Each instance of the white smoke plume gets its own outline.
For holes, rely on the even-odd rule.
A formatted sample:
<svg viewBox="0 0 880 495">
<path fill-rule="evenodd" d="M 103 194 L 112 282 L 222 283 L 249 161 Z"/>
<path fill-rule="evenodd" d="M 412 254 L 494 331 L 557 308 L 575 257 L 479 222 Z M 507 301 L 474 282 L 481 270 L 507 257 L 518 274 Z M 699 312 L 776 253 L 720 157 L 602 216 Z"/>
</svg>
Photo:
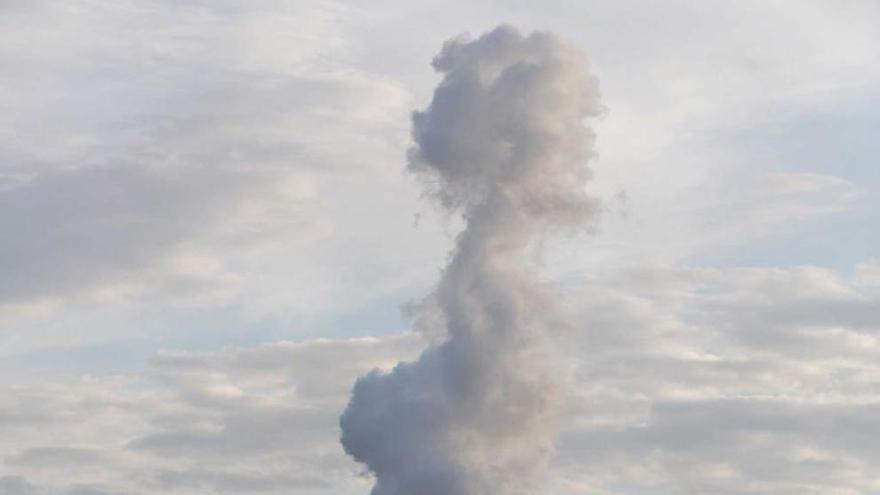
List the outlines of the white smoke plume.
<svg viewBox="0 0 880 495">
<path fill-rule="evenodd" d="M 600 112 L 597 85 L 582 54 L 547 32 L 525 34 L 503 25 L 475 40 L 461 37 L 446 42 L 432 66 L 444 76 L 427 110 L 413 114 L 414 147 L 410 150 L 409 167 L 448 211 L 462 213 L 466 225 L 439 283 L 431 297 L 445 331 L 445 340 L 425 350 L 417 361 L 400 363 L 389 373 L 375 371 L 359 379 L 341 420 L 343 448 L 376 475 L 372 495 L 502 495 L 532 492 L 552 451 L 553 421 L 559 388 L 547 337 L 561 323 L 554 315 L 552 294 L 541 286 L 526 258 L 532 244 L 547 231 L 581 224 L 597 212 L 597 205 L 585 191 L 594 136 L 583 120 Z"/>
</svg>

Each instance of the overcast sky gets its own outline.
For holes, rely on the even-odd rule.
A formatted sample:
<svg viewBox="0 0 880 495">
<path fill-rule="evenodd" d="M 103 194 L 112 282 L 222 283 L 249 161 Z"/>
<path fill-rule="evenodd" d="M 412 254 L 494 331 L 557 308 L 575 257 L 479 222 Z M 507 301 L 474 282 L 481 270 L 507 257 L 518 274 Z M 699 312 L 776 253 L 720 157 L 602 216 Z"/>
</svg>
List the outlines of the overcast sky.
<svg viewBox="0 0 880 495">
<path fill-rule="evenodd" d="M 572 495 L 879 494 L 880 490 L 880 193 L 880 3 L 874 0 L 616 1 L 462 1 L 0 0 L 0 495 L 368 494 L 372 481 L 340 447 L 338 419 L 356 376 L 418 355 L 426 344 L 406 311 L 432 290 L 462 223 L 424 199 L 419 182 L 405 172 L 412 111 L 426 107 L 439 78 L 429 64 L 445 40 L 467 31 L 476 36 L 502 23 L 554 32 L 585 52 L 602 94 L 589 193 L 603 202 L 602 215 L 579 232 L 543 243 L 535 259 L 545 282 L 559 290 L 571 330 L 556 336 L 570 384 L 544 494 Z"/>
</svg>

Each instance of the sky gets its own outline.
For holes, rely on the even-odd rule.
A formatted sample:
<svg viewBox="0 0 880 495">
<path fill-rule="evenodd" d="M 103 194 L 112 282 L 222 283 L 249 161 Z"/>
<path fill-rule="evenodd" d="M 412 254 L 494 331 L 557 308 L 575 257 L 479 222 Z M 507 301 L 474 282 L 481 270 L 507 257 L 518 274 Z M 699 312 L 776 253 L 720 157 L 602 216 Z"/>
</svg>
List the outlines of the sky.
<svg viewBox="0 0 880 495">
<path fill-rule="evenodd" d="M 602 108 L 590 123 L 596 138 L 588 193 L 602 204 L 600 214 L 577 230 L 541 242 L 533 260 L 543 284 L 558 292 L 567 326 L 552 337 L 567 387 L 541 492 L 568 495 L 880 494 L 880 301 L 878 129 L 880 122 L 880 3 L 872 0 L 618 1 L 421 1 L 0 0 L 0 439 L 0 495 L 366 494 L 374 481 L 341 447 L 339 420 L 357 376 L 414 358 L 438 336 L 421 331 L 413 311 L 438 282 L 463 221 L 433 204 L 407 168 L 412 112 L 426 107 L 440 78 L 430 64 L 445 42 L 465 32 L 477 36 L 501 24 L 550 31 L 585 53 L 600 92 Z"/>
</svg>

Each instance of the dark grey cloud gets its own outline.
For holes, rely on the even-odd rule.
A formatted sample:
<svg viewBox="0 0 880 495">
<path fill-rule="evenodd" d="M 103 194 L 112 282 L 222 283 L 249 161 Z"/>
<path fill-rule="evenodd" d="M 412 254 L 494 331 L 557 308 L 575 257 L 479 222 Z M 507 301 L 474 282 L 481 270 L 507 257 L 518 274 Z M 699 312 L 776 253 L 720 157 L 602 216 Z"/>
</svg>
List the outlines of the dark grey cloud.
<svg viewBox="0 0 880 495">
<path fill-rule="evenodd" d="M 102 167 L 43 173 L 0 193 L 0 230 L 14 232 L 0 248 L 0 270 L 5 276 L 0 288 L 0 299 L 8 303 L 34 298 L 60 296 L 85 292 L 105 284 L 176 275 L 163 273 L 171 267 L 162 266 L 174 252 L 206 235 L 217 234 L 218 224 L 252 195 L 262 193 L 275 174 L 257 171 L 246 174 L 207 167 L 190 170 L 164 169 L 146 163 L 117 167 Z M 157 282 L 174 283 L 160 278 Z"/>
<path fill-rule="evenodd" d="M 63 466 L 67 467 L 93 465 L 98 463 L 102 460 L 100 452 L 93 449 L 89 449 L 68 447 L 39 447 L 26 450 L 10 458 L 6 459 L 6 463 L 12 466 L 45 467 L 49 468 Z"/>
<path fill-rule="evenodd" d="M 0 494 L 7 495 L 30 495 L 38 493 L 36 487 L 22 477 L 6 475 L 7 476 L 0 476 Z"/>
</svg>

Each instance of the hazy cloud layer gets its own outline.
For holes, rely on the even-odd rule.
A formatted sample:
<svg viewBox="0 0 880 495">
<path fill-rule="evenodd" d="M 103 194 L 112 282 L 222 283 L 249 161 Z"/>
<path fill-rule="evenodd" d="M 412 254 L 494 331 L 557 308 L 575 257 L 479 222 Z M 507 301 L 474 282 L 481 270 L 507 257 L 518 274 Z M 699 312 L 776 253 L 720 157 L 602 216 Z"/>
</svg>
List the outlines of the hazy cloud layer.
<svg viewBox="0 0 880 495">
<path fill-rule="evenodd" d="M 277 2 L 249 12 L 224 3 L 183 5 L 175 2 L 100 2 L 101 8 L 36 2 L 4 7 L 1 72 L 10 79 L 0 101 L 8 134 L 0 136 L 0 229 L 11 234 L 0 248 L 0 307 L 88 299 L 107 302 L 170 297 L 213 303 L 241 293 L 242 278 L 254 269 L 254 256 L 298 247 L 331 234 L 340 208 L 329 212 L 321 198 L 326 177 L 349 178 L 369 170 L 382 170 L 386 153 L 395 151 L 395 129 L 385 124 L 391 117 L 405 121 L 408 94 L 392 81 L 364 72 L 346 71 L 339 65 L 349 47 L 332 34 L 346 24 L 346 9 L 319 4 L 282 5 Z M 265 42 L 284 33 L 289 46 L 280 52 Z M 329 52 L 338 56 L 335 63 L 321 62 Z M 309 41 L 323 36 L 320 47 Z"/>
<path fill-rule="evenodd" d="M 31 319 L 85 300 L 78 331 L 118 334 L 126 330 L 103 328 L 107 309 L 138 303 L 161 309 L 191 304 L 267 316 L 307 332 L 313 316 L 381 310 L 385 313 L 429 288 L 446 248 L 442 225 L 427 207 L 413 229 L 419 191 L 400 174 L 408 137 L 407 112 L 426 102 L 435 81 L 426 62 L 451 32 L 480 32 L 506 18 L 527 27 L 548 27 L 591 51 L 609 110 L 599 123 L 596 190 L 606 198 L 626 190 L 625 206 L 607 203 L 626 214 L 605 216 L 601 237 L 563 252 L 561 271 L 616 263 L 624 256 L 670 263 L 719 246 L 735 247 L 794 223 L 853 205 L 851 193 L 863 185 L 833 189 L 841 195 L 751 195 L 767 172 L 786 170 L 794 177 L 814 169 L 847 177 L 842 163 L 776 163 L 786 157 L 751 156 L 741 144 L 745 129 L 782 131 L 805 115 L 845 115 L 877 78 L 873 2 L 853 2 L 845 9 L 793 2 L 736 4 L 678 2 L 663 9 L 624 2 L 582 2 L 575 6 L 548 2 L 540 9 L 503 1 L 476 6 L 429 2 L 407 5 L 384 2 L 367 8 L 346 2 L 269 0 L 244 7 L 233 2 L 126 2 L 4 2 L 0 30 L 4 91 L 0 92 L 0 225 L 16 233 L 1 247 L 0 319 L 20 334 L 38 324 L 43 345 L 60 345 L 66 335 Z M 375 239 L 407 238 L 407 248 L 391 252 Z M 407 19 L 432 20 L 417 37 Z M 32 343 L 5 341 L 9 350 Z M 387 39 L 409 40 L 389 47 Z M 391 331 L 403 325 L 390 317 Z M 650 187 L 660 179 L 669 187 Z"/>
<path fill-rule="evenodd" d="M 570 392 L 559 421 L 558 450 L 545 488 L 558 493 L 670 494 L 709 493 L 740 494 L 859 494 L 876 492 L 880 484 L 875 468 L 880 452 L 871 432 L 877 431 L 880 335 L 880 267 L 865 264 L 850 276 L 815 267 L 791 269 L 687 269 L 642 267 L 564 285 L 566 316 L 577 322 L 559 343 L 566 350 L 559 363 L 568 363 Z M 6 387 L 0 400 L 4 493 L 71 493 L 89 488 L 97 493 L 313 493 L 364 493 L 371 483 L 338 447 L 337 413 L 346 402 L 351 380 L 371 368 L 390 369 L 398 360 L 414 358 L 425 344 L 419 337 L 407 337 L 277 344 L 217 353 L 164 352 L 154 360 L 151 382 L 128 378 L 92 378 L 61 383 Z"/>
</svg>

